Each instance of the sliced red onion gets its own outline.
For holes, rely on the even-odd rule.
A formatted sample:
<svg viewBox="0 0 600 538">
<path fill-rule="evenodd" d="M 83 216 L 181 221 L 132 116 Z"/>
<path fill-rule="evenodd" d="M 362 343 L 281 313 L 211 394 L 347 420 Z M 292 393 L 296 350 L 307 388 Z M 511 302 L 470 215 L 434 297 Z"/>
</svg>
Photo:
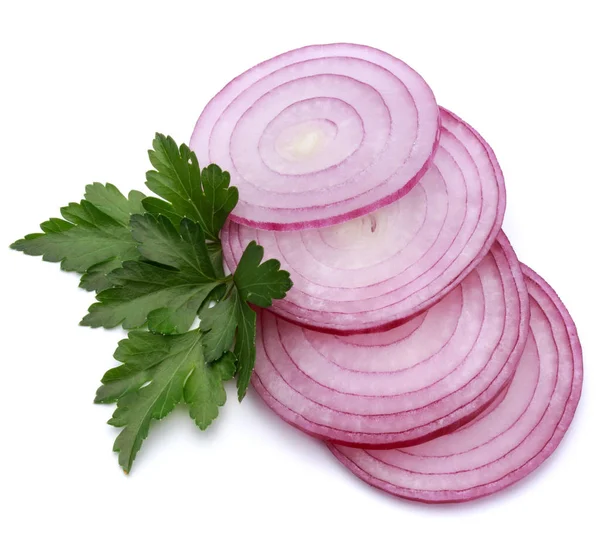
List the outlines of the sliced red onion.
<svg viewBox="0 0 600 538">
<path fill-rule="evenodd" d="M 297 324 L 336 334 L 349 334 L 382 330 L 394 327 L 438 301 L 462 280 L 483 257 L 492 245 L 501 227 L 506 201 L 503 177 L 492 150 L 472 128 L 448 111 L 441 110 L 442 132 L 439 147 L 432 166 L 419 183 L 407 196 L 369 215 L 327 228 L 287 232 L 258 230 L 231 222 L 225 225 L 221 236 L 226 264 L 233 270 L 248 242 L 255 240 L 265 248 L 265 256 L 280 259 L 283 268 L 290 272 L 294 285 L 284 300 L 278 301 L 272 307 L 273 312 Z"/>
<path fill-rule="evenodd" d="M 257 357 L 253 384 L 266 403 L 287 422 L 316 437 L 343 444 L 366 447 L 408 446 L 452 431 L 485 408 L 510 380 L 525 344 L 529 319 L 528 297 L 518 261 L 507 240 L 503 234 L 476 269 L 451 293 L 425 313 L 388 332 L 347 336 L 337 336 L 309 330 L 283 320 L 266 311 L 259 313 L 257 332 Z"/>
<path fill-rule="evenodd" d="M 233 80 L 210 101 L 197 122 L 190 144 L 201 163 L 215 162 L 231 173 L 232 183 L 240 189 L 240 200 L 230 216 L 233 220 L 258 228 L 276 230 L 294 230 L 332 225 L 371 212 L 404 196 L 415 185 L 427 168 L 437 145 L 439 119 L 438 108 L 431 90 L 419 75 L 403 62 L 384 52 L 369 47 L 349 44 L 333 44 L 306 47 L 288 52 L 257 65 Z"/>
<path fill-rule="evenodd" d="M 529 474 L 551 455 L 562 439 L 573 418 L 581 392 L 583 376 L 581 348 L 574 323 L 563 304 L 550 286 L 529 268 L 523 267 L 530 296 L 531 308 L 530 331 L 524 353 L 510 387 L 486 414 L 453 433 L 409 449 L 381 450 L 366 450 L 330 445 L 331 450 L 342 463 L 363 480 L 376 487 L 398 496 L 414 500 L 433 503 L 466 501 L 485 496 L 506 488 Z"/>
</svg>

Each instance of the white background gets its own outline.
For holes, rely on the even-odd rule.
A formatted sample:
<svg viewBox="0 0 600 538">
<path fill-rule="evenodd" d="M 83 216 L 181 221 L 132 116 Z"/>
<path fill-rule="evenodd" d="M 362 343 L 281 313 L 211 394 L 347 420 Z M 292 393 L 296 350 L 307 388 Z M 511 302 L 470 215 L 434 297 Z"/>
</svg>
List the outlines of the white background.
<svg viewBox="0 0 600 538">
<path fill-rule="evenodd" d="M 381 1 L 245 1 L 78 2 L 21 0 L 0 3 L 0 93 L 2 325 L 0 384 L 0 489 L 3 496 L 0 535 L 8 538 L 53 536 L 86 538 L 111 536 L 330 537 L 394 536 L 445 537 L 600 536 L 599 509 L 600 398 L 599 225 L 600 174 L 598 170 L 600 82 L 597 2 Z M 233 393 L 215 425 L 202 434 L 181 409 L 152 429 L 129 478 L 123 475 L 111 450 L 116 430 L 105 424 L 113 407 L 92 405 L 93 394 L 123 332 L 93 330 L 76 325 L 94 297 L 77 288 L 77 276 L 8 249 L 8 243 L 30 232 L 67 202 L 80 200 L 85 183 L 110 180 L 124 190 L 142 187 L 148 165 L 146 151 L 156 130 L 186 142 L 205 103 L 230 79 L 257 62 L 299 45 L 339 41 L 359 42 L 381 48 L 401 58 L 418 70 L 432 87 L 439 101 L 475 126 L 495 149 L 507 178 L 508 201 L 505 228 L 522 260 L 542 274 L 558 290 L 578 325 L 584 350 L 585 380 L 583 395 L 574 423 L 557 452 L 533 475 L 502 494 L 466 505 L 428 506 L 398 500 L 366 486 L 339 465 L 323 445 L 295 431 L 270 413 L 253 393 L 239 406 Z"/>
</svg>

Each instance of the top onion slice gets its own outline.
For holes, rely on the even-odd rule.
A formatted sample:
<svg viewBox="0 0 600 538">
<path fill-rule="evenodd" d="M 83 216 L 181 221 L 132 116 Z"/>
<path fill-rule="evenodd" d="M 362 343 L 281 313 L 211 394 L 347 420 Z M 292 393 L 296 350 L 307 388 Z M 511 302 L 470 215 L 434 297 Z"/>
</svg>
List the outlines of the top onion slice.
<svg viewBox="0 0 600 538">
<path fill-rule="evenodd" d="M 306 47 L 288 52 L 257 65 L 234 79 L 209 102 L 197 122 L 190 144 L 201 163 L 215 162 L 231 173 L 232 184 L 239 188 L 240 200 L 230 216 L 233 220 L 258 228 L 276 230 L 293 230 L 330 225 L 363 215 L 398 199 L 410 191 L 425 171 L 435 151 L 439 132 L 439 113 L 433 94 L 422 78 L 402 61 L 377 49 L 351 44 L 332 44 Z"/>
<path fill-rule="evenodd" d="M 451 431 L 482 411 L 508 382 L 512 376 L 525 344 L 529 317 L 528 298 L 519 263 L 506 238 L 502 235 L 490 252 L 471 274 L 451 293 L 425 313 L 401 326 L 386 332 L 342 337 L 304 329 L 280 319 L 266 311 L 259 313 L 257 324 L 257 356 L 253 384 L 266 403 L 287 422 L 316 437 L 352 446 L 388 447 L 409 446 Z"/>
<path fill-rule="evenodd" d="M 528 475 L 549 457 L 558 446 L 573 418 L 582 389 L 583 373 L 581 348 L 574 323 L 563 304 L 550 286 L 529 268 L 523 266 L 531 307 L 530 331 L 524 352 L 512 383 L 487 412 L 455 432 L 415 447 L 391 450 L 367 450 L 329 445 L 335 456 L 355 474 L 370 484 L 400 497 L 431 503 L 468 501 L 491 494 L 507 487 Z"/>
<path fill-rule="evenodd" d="M 499 232 L 504 214 L 506 200 L 503 177 L 493 152 L 476 131 L 454 115 L 442 109 L 442 132 L 439 147 L 432 166 L 414 189 L 402 199 L 369 215 L 327 228 L 287 232 L 258 230 L 228 221 L 221 235 L 226 263 L 231 270 L 235 268 L 246 245 L 254 239 L 265 248 L 266 257 L 280 260 L 283 268 L 289 271 L 294 285 L 285 298 L 273 304 L 272 311 L 294 323 L 334 334 L 349 334 L 390 329 L 431 306 L 457 285 L 486 254 Z"/>
</svg>

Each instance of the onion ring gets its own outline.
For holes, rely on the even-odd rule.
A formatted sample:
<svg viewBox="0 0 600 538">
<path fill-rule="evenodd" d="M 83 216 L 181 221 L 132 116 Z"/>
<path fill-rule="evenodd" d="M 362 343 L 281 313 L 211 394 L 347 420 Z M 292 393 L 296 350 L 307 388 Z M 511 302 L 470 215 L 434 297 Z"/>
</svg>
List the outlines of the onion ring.
<svg viewBox="0 0 600 538">
<path fill-rule="evenodd" d="M 503 176 L 492 150 L 472 128 L 448 111 L 442 110 L 442 136 L 433 164 L 418 185 L 404 198 L 367 216 L 334 226 L 315 230 L 284 232 L 258 230 L 229 221 L 224 226 L 221 236 L 226 264 L 233 272 L 248 242 L 255 240 L 265 248 L 265 256 L 280 259 L 283 268 L 290 272 L 294 286 L 283 300 L 276 302 L 271 309 L 276 314 L 299 325 L 341 335 L 385 330 L 395 326 L 426 309 L 452 290 L 477 264 L 489 250 L 501 228 L 506 202 Z"/>
<path fill-rule="evenodd" d="M 366 214 L 395 201 L 409 192 L 425 172 L 435 151 L 439 134 L 439 112 L 433 93 L 420 76 L 402 61 L 380 50 L 352 44 L 332 44 L 305 47 L 288 52 L 257 65 L 234 79 L 208 103 L 197 122 L 189 144 L 201 163 L 215 162 L 231 173 L 231 182 L 240 190 L 240 200 L 230 216 L 234 221 L 262 229 L 289 230 L 327 226 Z"/>
<path fill-rule="evenodd" d="M 335 456 L 354 473 L 369 484 L 400 497 L 428 503 L 462 502 L 489 495 L 505 488 L 524 478 L 546 460 L 558 446 L 573 418 L 581 394 L 583 378 L 582 351 L 573 320 L 553 289 L 540 277 L 530 269 L 523 266 L 531 301 L 531 316 L 530 331 L 524 353 L 510 387 L 487 414 L 451 434 L 409 449 L 372 451 L 329 445 Z"/>
<path fill-rule="evenodd" d="M 483 261 L 454 291 L 425 313 L 401 326 L 384 333 L 346 336 L 342 337 L 308 330 L 280 319 L 265 310 L 259 313 L 257 324 L 257 356 L 253 385 L 268 405 L 287 422 L 316 437 L 345 445 L 382 448 L 414 445 L 451 431 L 481 412 L 510 381 L 524 348 L 529 320 L 528 296 L 519 263 L 506 238 L 502 235 Z"/>
</svg>

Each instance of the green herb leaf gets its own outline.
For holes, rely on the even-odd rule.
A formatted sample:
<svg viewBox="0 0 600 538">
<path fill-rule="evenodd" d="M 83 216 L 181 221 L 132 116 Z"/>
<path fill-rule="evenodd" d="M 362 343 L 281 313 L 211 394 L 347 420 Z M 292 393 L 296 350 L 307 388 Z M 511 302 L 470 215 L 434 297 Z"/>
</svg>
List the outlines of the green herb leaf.
<svg viewBox="0 0 600 538">
<path fill-rule="evenodd" d="M 256 314 L 240 296 L 236 287 L 230 287 L 223 298 L 215 305 L 211 307 L 205 305 L 200 312 L 200 330 L 205 332 L 203 340 L 204 352 L 207 362 L 218 360 L 235 342 L 234 353 L 236 365 L 238 396 L 240 402 L 244 397 L 248 387 L 255 362 L 256 352 L 255 346 L 256 332 Z"/>
<path fill-rule="evenodd" d="M 97 389 L 96 395 L 94 403 L 112 403 L 117 401 L 121 398 L 128 394 L 136 391 L 151 379 L 151 370 L 146 370 L 126 375 L 126 370 L 120 370 L 120 367 L 112 369 L 116 371 L 112 374 L 110 369 L 103 378 L 102 382 L 106 383 Z M 109 379 L 111 375 L 114 375 L 114 380 Z M 124 377 L 116 377 L 121 375 Z"/>
<path fill-rule="evenodd" d="M 206 235 L 210 240 L 219 241 L 219 234 L 228 216 L 238 202 L 239 193 L 236 187 L 230 187 L 230 174 L 215 164 L 211 164 L 201 170 L 201 182 L 203 194 L 197 201 L 201 214 L 207 216 L 203 221 Z"/>
<path fill-rule="evenodd" d="M 173 139 L 157 133 L 153 142 L 153 150 L 149 151 L 150 160 L 155 169 L 146 173 L 148 188 L 172 204 L 170 208 L 165 203 L 154 198 L 146 204 L 146 210 L 156 214 L 161 214 L 173 220 L 175 216 L 186 217 L 200 224 L 208 241 L 219 241 L 219 232 L 227 217 L 238 201 L 238 189 L 230 186 L 230 175 L 212 163 L 201 171 L 195 154 L 184 144 L 178 147 Z"/>
<path fill-rule="evenodd" d="M 218 408 L 226 403 L 226 394 L 222 382 L 232 378 L 235 373 L 235 359 L 232 353 L 226 353 L 220 360 L 210 363 L 203 362 L 194 369 L 187 380 L 184 387 L 184 399 L 190 409 L 190 416 L 201 430 L 205 430 L 218 415 Z"/>
<path fill-rule="evenodd" d="M 165 334 L 186 332 L 192 324 L 200 307 L 210 292 L 221 283 L 216 277 L 209 257 L 201 228 L 187 219 L 182 220 L 179 232 L 165 216 L 157 217 L 148 214 L 133 216 L 131 220 L 133 237 L 139 242 L 139 251 L 146 261 L 135 261 L 125 262 L 122 267 L 110 273 L 109 278 L 116 287 L 102 291 L 97 296 L 98 302 L 92 305 L 81 323 L 85 326 L 110 328 L 122 324 L 125 329 L 142 327 L 147 321 L 150 330 Z"/>
<path fill-rule="evenodd" d="M 108 276 L 114 270 L 122 266 L 123 260 L 117 257 L 113 257 L 91 266 L 83 275 L 80 280 L 80 287 L 89 291 L 94 291 L 99 292 L 112 287 L 114 285 L 110 280 Z"/>
<path fill-rule="evenodd" d="M 130 471 L 134 460 L 148 432 L 152 420 L 160 420 L 173 410 L 178 403 L 184 400 L 190 408 L 190 415 L 201 429 L 205 429 L 218 416 L 218 408 L 225 403 L 226 395 L 222 382 L 232 377 L 235 368 L 231 354 L 227 354 L 219 361 L 207 365 L 202 352 L 202 334 L 198 329 L 184 334 L 172 336 L 163 336 L 139 331 L 130 333 L 129 338 L 120 342 L 115 357 L 124 364 L 110 371 L 103 377 L 103 386 L 98 390 L 97 401 L 117 400 L 117 408 L 108 424 L 123 428 L 114 444 L 114 450 L 119 453 L 119 462 L 126 473 Z"/>
<path fill-rule="evenodd" d="M 105 185 L 97 182 L 86 186 L 85 193 L 85 199 L 107 215 L 124 226 L 128 226 L 132 214 L 143 213 L 143 201 L 146 197 L 142 192 L 132 190 L 126 199 L 115 186 L 109 183 Z"/>
<path fill-rule="evenodd" d="M 149 214 L 144 215 L 134 215 L 131 219 L 131 226 L 133 238 L 139 243 L 138 250 L 145 259 L 167 266 L 176 268 L 184 272 L 202 277 L 207 282 L 214 280 L 216 276 L 210 260 L 203 231 L 199 225 L 187 219 L 182 220 L 177 230 L 168 218 L 162 216 L 156 217 Z"/>
<path fill-rule="evenodd" d="M 230 185 L 230 176 L 213 163 L 201 170 L 193 152 L 185 145 L 178 146 L 172 138 L 157 134 L 149 155 L 154 169 L 146 173 L 147 187 L 163 198 L 147 197 L 133 190 L 126 199 L 114 185 L 94 183 L 87 186 L 84 201 L 61 208 L 62 219 L 53 218 L 41 224 L 42 233 L 31 234 L 10 246 L 31 255 L 40 255 L 47 261 L 61 262 L 62 269 L 83 273 L 80 287 L 98 292 L 94 303 L 81 323 L 86 326 L 111 328 L 121 324 L 126 330 L 146 326 L 150 331 L 131 331 L 127 339 L 120 341 L 114 356 L 122 364 L 107 371 L 94 399 L 98 403 L 117 402 L 117 408 L 109 423 L 122 429 L 114 444 L 121 466 L 128 473 L 154 419 L 161 420 L 182 400 L 188 405 L 191 417 L 201 429 L 207 428 L 217 415 L 226 398 L 223 382 L 237 375 L 238 399 L 242 401 L 248 388 L 256 357 L 256 314 L 249 303 L 264 307 L 271 306 L 273 299 L 282 299 L 293 284 L 277 260 L 262 261 L 264 250 L 253 241 L 247 246 L 235 273 L 225 277 L 219 231 L 238 200 L 238 190 Z M 199 329 L 189 330 L 199 312 L 201 320 Z"/>
<path fill-rule="evenodd" d="M 60 210 L 64 219 L 52 218 L 41 224 L 42 233 L 30 234 L 12 244 L 11 248 L 21 251 L 29 255 L 42 256 L 45 261 L 60 262 L 62 270 L 83 273 L 90 271 L 90 275 L 82 277 L 81 287 L 90 290 L 100 290 L 107 287 L 106 274 L 126 260 L 137 259 L 139 255 L 129 229 L 129 219 L 132 214 L 140 211 L 143 194 L 133 190 L 127 199 L 113 185 L 94 183 L 86 188 L 85 199 L 78 204 L 72 203 Z"/>
<path fill-rule="evenodd" d="M 147 212 L 156 216 L 162 215 L 166 217 L 178 228 L 183 216 L 177 213 L 169 202 L 155 197 L 146 197 L 142 202 L 143 207 Z"/>
<path fill-rule="evenodd" d="M 225 278 L 224 268 L 223 257 L 223 252 L 222 247 L 220 242 L 207 242 L 207 248 L 210 259 L 216 275 L 220 278 Z"/>
<path fill-rule="evenodd" d="M 272 300 L 284 298 L 286 293 L 292 286 L 289 272 L 280 269 L 280 262 L 274 259 L 270 259 L 261 264 L 264 253 L 263 247 L 252 241 L 247 246 L 243 253 L 234 275 L 234 281 L 242 299 L 261 307 L 268 307 L 272 305 Z"/>
<path fill-rule="evenodd" d="M 245 249 L 233 277 L 235 287 L 229 288 L 224 297 L 212 308 L 204 307 L 200 314 L 201 320 L 200 330 L 207 331 L 204 340 L 206 357 L 208 361 L 219 359 L 224 350 L 230 349 L 236 334 L 234 353 L 237 364 L 237 384 L 239 401 L 243 399 L 248 388 L 256 357 L 255 341 L 256 337 L 256 315 L 247 302 L 263 307 L 271 306 L 273 299 L 283 298 L 292 285 L 288 271 L 281 270 L 279 262 L 271 259 L 261 264 L 264 249 L 252 241 Z"/>
<path fill-rule="evenodd" d="M 246 394 L 254 367 L 256 356 L 256 313 L 250 308 L 246 302 L 240 300 L 237 304 L 236 315 L 236 319 L 238 326 L 234 351 L 237 361 L 237 379 L 238 399 L 241 402 Z"/>
<path fill-rule="evenodd" d="M 200 328 L 205 334 L 203 339 L 204 353 L 206 360 L 210 362 L 217 360 L 227 351 L 230 350 L 233 345 L 237 324 L 236 311 L 238 299 L 238 295 L 235 289 L 231 285 L 225 294 L 225 298 L 222 299 L 213 306 L 205 305 L 199 313 L 201 319 Z"/>
</svg>

